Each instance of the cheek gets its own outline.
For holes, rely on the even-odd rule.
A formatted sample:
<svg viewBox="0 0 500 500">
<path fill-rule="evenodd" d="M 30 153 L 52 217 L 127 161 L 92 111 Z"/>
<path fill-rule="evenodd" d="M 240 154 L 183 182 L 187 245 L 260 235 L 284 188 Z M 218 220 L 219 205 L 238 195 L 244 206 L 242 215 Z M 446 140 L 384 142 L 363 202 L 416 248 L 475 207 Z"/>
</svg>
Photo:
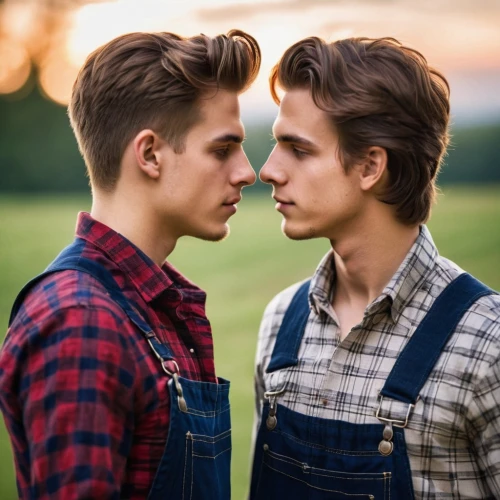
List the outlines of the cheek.
<svg viewBox="0 0 500 500">
<path fill-rule="evenodd" d="M 327 173 L 320 176 L 310 177 L 304 177 L 302 184 L 305 187 L 304 192 L 307 197 L 305 201 L 313 207 L 316 207 L 317 211 L 327 209 L 333 204 L 335 204 L 338 198 L 338 188 L 331 173 Z"/>
<path fill-rule="evenodd" d="M 317 212 L 335 212 L 350 211 L 356 208 L 357 204 L 360 203 L 359 192 L 347 177 L 333 174 L 325 176 L 310 186 L 310 191 L 309 198 L 316 208 Z"/>
<path fill-rule="evenodd" d="M 187 200 L 191 206 L 199 212 L 202 211 L 209 211 L 222 202 L 222 198 L 224 197 L 224 185 L 220 178 L 220 176 L 215 173 L 208 175 L 205 173 L 198 173 L 198 175 L 191 178 L 185 192 Z"/>
</svg>

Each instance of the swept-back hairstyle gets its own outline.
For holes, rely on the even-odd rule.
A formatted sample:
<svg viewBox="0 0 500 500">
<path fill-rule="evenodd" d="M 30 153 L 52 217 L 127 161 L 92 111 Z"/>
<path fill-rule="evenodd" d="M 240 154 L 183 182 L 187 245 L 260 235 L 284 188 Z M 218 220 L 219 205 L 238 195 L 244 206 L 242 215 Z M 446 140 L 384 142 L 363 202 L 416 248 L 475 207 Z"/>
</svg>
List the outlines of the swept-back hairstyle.
<svg viewBox="0 0 500 500">
<path fill-rule="evenodd" d="M 148 127 L 158 133 L 179 153 L 183 151 L 185 137 L 190 128 L 200 119 L 199 100 L 211 92 L 222 89 L 240 93 L 247 89 L 255 79 L 260 68 L 261 54 L 258 44 L 253 37 L 243 31 L 231 30 L 225 35 L 210 37 L 202 35 L 187 38 L 171 33 L 131 33 L 118 37 L 93 52 L 84 63 L 74 84 L 69 109 L 70 121 L 86 164 L 92 185 L 108 191 L 113 189 L 118 179 L 120 163 L 126 146 L 139 131 Z"/>
<path fill-rule="evenodd" d="M 274 100 L 279 104 L 278 86 L 286 91 L 298 88 L 309 88 L 315 104 L 327 113 L 339 137 L 339 156 L 346 170 L 364 157 L 371 146 L 378 146 L 386 149 L 388 157 L 389 183 L 379 199 L 395 206 L 398 219 L 408 225 L 423 223 L 428 219 L 436 191 L 435 180 L 449 141 L 448 127 L 450 110 L 448 82 L 441 73 L 429 66 L 423 55 L 392 38 L 371 39 L 365 38 L 352 38 L 328 43 L 316 37 L 310 37 L 298 42 L 289 48 L 271 72 L 270 85 Z"/>
</svg>

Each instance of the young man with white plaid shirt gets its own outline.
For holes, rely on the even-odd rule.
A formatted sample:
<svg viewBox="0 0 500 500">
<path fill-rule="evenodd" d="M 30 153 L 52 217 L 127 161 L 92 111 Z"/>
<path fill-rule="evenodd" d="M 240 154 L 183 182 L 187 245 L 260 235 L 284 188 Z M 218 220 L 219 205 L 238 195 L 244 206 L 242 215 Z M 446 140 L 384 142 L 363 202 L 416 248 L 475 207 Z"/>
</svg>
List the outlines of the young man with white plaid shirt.
<svg viewBox="0 0 500 500">
<path fill-rule="evenodd" d="M 272 185 L 277 210 L 283 214 L 282 232 L 291 239 L 329 238 L 332 248 L 320 263 L 312 279 L 294 285 L 277 295 L 267 307 L 261 326 L 256 357 L 256 416 L 251 498 L 335 499 L 500 499 L 500 296 L 440 255 L 425 225 L 435 197 L 435 180 L 449 141 L 449 86 L 444 76 L 428 65 L 424 56 L 392 39 L 347 39 L 328 44 L 317 38 L 307 38 L 289 48 L 271 73 L 271 92 L 280 109 L 273 130 L 277 143 L 260 174 L 261 180 Z M 278 89 L 285 91 L 280 101 Z"/>
</svg>

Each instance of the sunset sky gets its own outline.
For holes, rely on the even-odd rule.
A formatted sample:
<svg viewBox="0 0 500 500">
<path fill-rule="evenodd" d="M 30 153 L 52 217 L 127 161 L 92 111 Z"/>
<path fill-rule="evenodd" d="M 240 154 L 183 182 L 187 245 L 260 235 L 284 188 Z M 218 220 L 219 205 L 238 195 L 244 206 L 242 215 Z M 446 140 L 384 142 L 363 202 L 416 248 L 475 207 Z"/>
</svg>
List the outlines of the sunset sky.
<svg viewBox="0 0 500 500">
<path fill-rule="evenodd" d="M 500 120 L 500 0 L 349 0 L 239 0 L 120 0 L 100 2 L 74 2 L 78 7 L 60 17 L 57 34 L 52 33 L 42 57 L 37 51 L 47 35 L 37 25 L 43 0 L 4 0 L 0 13 L 0 92 L 9 93 L 16 85 L 7 76 L 17 74 L 18 86 L 30 66 L 23 61 L 29 53 L 39 64 L 41 86 L 49 97 L 63 104 L 67 102 L 72 82 L 79 67 L 93 49 L 120 34 L 132 31 L 171 31 L 187 36 L 202 33 L 213 35 L 236 28 L 248 31 L 259 41 L 263 52 L 262 70 L 254 88 L 242 98 L 243 116 L 249 119 L 275 114 L 276 108 L 269 95 L 267 81 L 270 69 L 289 45 L 304 37 L 314 35 L 330 40 L 354 36 L 392 36 L 422 52 L 432 64 L 445 73 L 452 86 L 452 111 L 457 122 Z"/>
</svg>

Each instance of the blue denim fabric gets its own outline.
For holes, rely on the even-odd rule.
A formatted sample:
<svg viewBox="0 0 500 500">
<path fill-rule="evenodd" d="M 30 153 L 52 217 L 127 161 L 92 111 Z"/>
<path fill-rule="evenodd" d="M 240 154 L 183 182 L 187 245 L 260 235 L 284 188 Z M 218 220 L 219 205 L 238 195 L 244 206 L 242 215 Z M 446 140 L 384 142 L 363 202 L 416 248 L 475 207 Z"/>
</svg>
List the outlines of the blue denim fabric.
<svg viewBox="0 0 500 500">
<path fill-rule="evenodd" d="M 179 378 L 187 406 L 187 412 L 182 411 L 177 403 L 178 397 L 173 381 L 168 382 L 172 401 L 168 442 L 149 496 L 150 500 L 170 499 L 187 500 L 230 500 L 230 475 L 231 441 L 230 409 L 228 400 L 229 382 L 219 378 L 219 384 L 192 381 Z"/>
<path fill-rule="evenodd" d="M 414 498 L 403 430 L 394 427 L 393 452 L 387 456 L 381 455 L 378 450 L 384 428 L 382 424 L 357 425 L 344 422 L 306 416 L 277 405 L 277 427 L 272 431 L 267 430 L 266 423 L 269 407 L 267 403 L 264 408 L 262 424 L 257 437 L 250 499 L 314 499 L 345 500 L 349 499 L 384 500 L 410 500 Z"/>
<path fill-rule="evenodd" d="M 379 424 L 356 424 L 307 416 L 293 411 L 279 404 L 275 407 L 276 427 L 266 426 L 271 407 L 267 402 L 263 409 L 262 422 L 256 439 L 250 498 L 256 500 L 282 498 L 344 500 L 348 499 L 387 500 L 412 500 L 414 496 L 412 481 L 403 428 L 408 423 L 400 420 L 389 425 L 390 438 L 384 440 L 384 431 L 388 417 Z M 380 393 L 385 398 L 391 398 L 409 405 L 407 420 L 422 388 L 439 357 L 443 348 L 463 315 L 478 298 L 495 292 L 468 274 L 462 274 L 451 283 L 437 299 L 399 356 Z M 305 282 L 297 291 L 288 308 L 279 331 L 267 372 L 272 372 L 297 365 L 298 353 L 309 314 L 308 294 L 310 282 Z M 378 450 L 382 441 L 390 442 L 393 448 L 385 454 Z"/>
<path fill-rule="evenodd" d="M 186 500 L 230 500 L 230 490 L 231 430 L 229 396 L 229 381 L 219 378 L 217 383 L 199 382 L 177 377 L 177 385 L 172 377 L 168 383 L 171 403 L 169 432 L 165 450 L 154 480 L 148 499 L 153 500 L 167 499 Z M 45 276 L 51 273 L 70 269 L 88 273 L 101 282 L 115 302 L 121 307 L 130 319 L 142 332 L 149 343 L 153 354 L 159 361 L 166 372 L 164 376 L 171 376 L 170 370 L 176 365 L 170 347 L 159 342 L 151 328 L 132 305 L 128 301 L 108 271 L 97 263 L 81 257 L 84 241 L 77 238 L 74 242 L 63 250 L 42 274 L 30 281 L 20 293 L 12 309 L 11 320 L 15 317 L 24 298 L 30 289 Z M 186 406 L 181 405 L 179 390 Z"/>
</svg>

